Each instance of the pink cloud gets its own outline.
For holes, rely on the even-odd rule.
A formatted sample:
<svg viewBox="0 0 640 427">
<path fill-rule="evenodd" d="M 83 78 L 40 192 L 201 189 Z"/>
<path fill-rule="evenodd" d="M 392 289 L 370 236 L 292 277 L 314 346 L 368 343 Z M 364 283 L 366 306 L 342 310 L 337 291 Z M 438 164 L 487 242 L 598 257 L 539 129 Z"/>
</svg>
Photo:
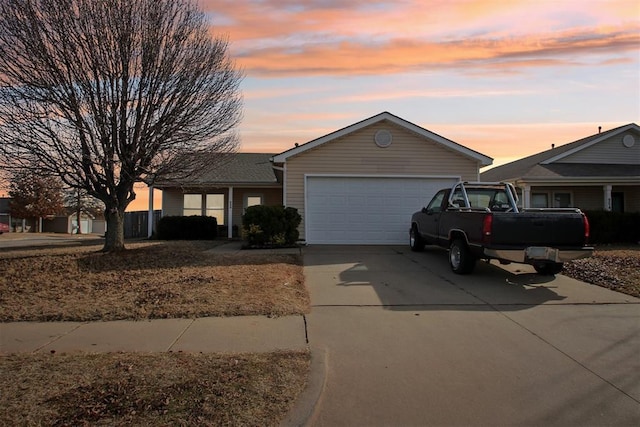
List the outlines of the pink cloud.
<svg viewBox="0 0 640 427">
<path fill-rule="evenodd" d="M 458 68 L 497 69 L 580 65 L 576 58 L 597 55 L 623 55 L 630 52 L 635 54 L 640 43 L 640 31 L 613 32 L 596 34 L 582 31 L 561 33 L 536 37 L 523 37 L 498 40 L 472 39 L 444 42 L 435 42 L 405 39 L 396 39 L 381 43 L 369 43 L 344 41 L 337 44 L 314 45 L 291 51 L 286 47 L 258 49 L 242 55 L 237 59 L 250 75 L 266 77 L 304 75 L 354 75 L 393 74 L 427 69 Z"/>
<path fill-rule="evenodd" d="M 389 74 L 445 67 L 476 68 L 496 71 L 513 72 L 525 68 L 581 64 L 573 57 L 577 55 L 602 55 L 604 63 L 612 55 L 626 57 L 640 45 L 640 22 L 637 3 L 625 0 L 605 2 L 566 1 L 549 3 L 534 1 L 472 0 L 449 2 L 433 1 L 373 2 L 344 0 L 299 2 L 285 0 L 247 1 L 200 1 L 211 14 L 215 31 L 228 33 L 232 43 L 232 52 L 250 76 L 269 77 L 308 75 Z"/>
</svg>

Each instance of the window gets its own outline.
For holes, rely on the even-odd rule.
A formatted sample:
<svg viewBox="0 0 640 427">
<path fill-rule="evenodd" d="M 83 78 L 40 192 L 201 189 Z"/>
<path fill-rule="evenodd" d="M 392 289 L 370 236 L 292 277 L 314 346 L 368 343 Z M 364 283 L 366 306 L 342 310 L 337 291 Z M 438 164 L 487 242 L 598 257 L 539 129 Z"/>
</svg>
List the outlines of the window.
<svg viewBox="0 0 640 427">
<path fill-rule="evenodd" d="M 571 194 L 562 192 L 564 193 L 556 192 L 558 193 L 554 193 L 554 202 L 553 207 L 558 208 L 567 208 L 571 207 Z"/>
<path fill-rule="evenodd" d="M 548 194 L 546 193 L 532 193 L 531 196 L 531 207 L 534 208 L 544 208 L 548 207 Z"/>
<path fill-rule="evenodd" d="M 432 200 L 427 207 L 427 210 L 434 212 L 440 212 L 444 197 L 445 193 L 445 191 L 441 191 L 436 194 L 436 195 Z"/>
<path fill-rule="evenodd" d="M 202 195 L 198 194 L 184 194 L 183 201 L 183 215 L 185 216 L 202 215 Z"/>
<path fill-rule="evenodd" d="M 215 217 L 218 225 L 224 225 L 224 194 L 206 194 L 206 216 Z"/>
<path fill-rule="evenodd" d="M 262 195 L 247 195 L 245 198 L 245 208 L 247 208 L 251 206 L 262 205 L 263 203 L 263 199 Z"/>
</svg>

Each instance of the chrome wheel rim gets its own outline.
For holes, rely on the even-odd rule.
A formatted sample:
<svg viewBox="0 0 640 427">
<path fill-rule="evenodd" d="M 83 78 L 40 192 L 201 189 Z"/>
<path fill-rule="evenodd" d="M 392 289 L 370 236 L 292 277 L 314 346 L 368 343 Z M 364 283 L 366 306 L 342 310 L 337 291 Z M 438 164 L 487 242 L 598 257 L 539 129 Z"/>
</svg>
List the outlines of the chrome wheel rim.
<svg viewBox="0 0 640 427">
<path fill-rule="evenodd" d="M 451 264 L 454 268 L 458 268 L 460 264 L 461 255 L 461 251 L 459 247 L 455 245 L 450 248 L 450 260 Z"/>
</svg>

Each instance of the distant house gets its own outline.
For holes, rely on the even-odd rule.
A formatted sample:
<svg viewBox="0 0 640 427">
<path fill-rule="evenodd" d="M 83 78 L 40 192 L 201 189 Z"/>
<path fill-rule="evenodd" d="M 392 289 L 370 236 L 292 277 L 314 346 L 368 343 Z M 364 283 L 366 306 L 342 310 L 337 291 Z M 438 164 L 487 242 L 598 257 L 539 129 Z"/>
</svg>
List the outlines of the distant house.
<svg viewBox="0 0 640 427">
<path fill-rule="evenodd" d="M 501 166 L 496 167 L 481 174 L 481 181 L 508 181 L 514 183 L 521 193 L 521 202 L 524 207 L 578 207 L 584 210 L 599 210 L 625 212 L 640 211 L 640 128 L 635 122 L 613 129 L 592 135 Z"/>
<path fill-rule="evenodd" d="M 77 215 L 73 209 L 67 209 L 64 213 L 50 218 L 46 218 L 42 219 L 42 232 L 78 234 Z M 0 222 L 4 223 L 9 225 L 12 232 L 32 232 L 38 229 L 38 219 L 24 219 L 16 218 L 11 216 L 9 207 L 11 198 L 3 196 L 0 200 Z M 91 233 L 100 234 L 104 234 L 106 227 L 106 222 L 102 217 L 93 215 L 83 212 L 81 215 L 80 232 L 83 234 Z"/>
<path fill-rule="evenodd" d="M 104 234 L 106 230 L 106 221 L 102 218 L 97 217 L 87 212 L 82 212 L 80 218 L 80 227 L 78 227 L 77 214 L 74 209 L 67 208 L 65 212 L 52 218 L 44 219 L 42 223 L 43 232 L 77 234 L 88 234 L 92 233 L 99 234 Z"/>
<path fill-rule="evenodd" d="M 11 232 L 28 232 L 36 230 L 38 225 L 37 220 L 33 219 L 25 219 L 17 218 L 11 215 L 10 210 L 10 205 L 11 197 L 2 197 L 0 200 L 0 222 L 4 223 L 9 225 Z"/>
<path fill-rule="evenodd" d="M 10 226 L 11 222 L 11 219 L 9 205 L 10 198 L 6 197 L 0 197 L 0 223 L 2 223 Z"/>
<path fill-rule="evenodd" d="M 386 111 L 278 154 L 238 153 L 225 162 L 199 174 L 197 178 L 182 180 L 157 180 L 155 188 L 162 190 L 162 215 L 202 215 L 215 216 L 220 224 L 227 225 L 230 238 L 233 225 L 241 226 L 242 215 L 248 206 L 260 204 L 274 205 L 281 204 L 297 209 L 301 216 L 300 238 L 311 244 L 402 244 L 408 240 L 408 225 L 411 214 L 425 205 L 437 190 L 462 180 L 478 181 L 480 168 L 491 164 L 492 159 Z"/>
</svg>

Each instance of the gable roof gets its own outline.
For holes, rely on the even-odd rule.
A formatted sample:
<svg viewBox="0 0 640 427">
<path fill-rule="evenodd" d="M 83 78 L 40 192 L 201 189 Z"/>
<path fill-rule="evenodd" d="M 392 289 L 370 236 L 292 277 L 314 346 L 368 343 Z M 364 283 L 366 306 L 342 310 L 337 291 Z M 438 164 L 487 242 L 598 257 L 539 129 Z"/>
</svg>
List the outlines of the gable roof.
<svg viewBox="0 0 640 427">
<path fill-rule="evenodd" d="M 637 166 L 596 164 L 569 164 L 555 163 L 564 158 L 614 136 L 632 129 L 640 131 L 640 127 L 633 122 L 613 129 L 592 135 L 509 163 L 502 165 L 481 173 L 481 180 L 486 181 L 507 181 L 525 177 L 552 178 L 556 177 L 633 176 L 638 176 Z"/>
<path fill-rule="evenodd" d="M 171 187 L 222 186 L 244 185 L 255 186 L 262 186 L 279 185 L 270 160 L 273 155 L 272 153 L 231 153 L 226 154 L 222 157 L 217 157 L 207 164 L 208 166 L 194 175 L 184 179 L 176 180 L 165 180 L 159 179 L 155 186 L 160 189 Z"/>
<path fill-rule="evenodd" d="M 300 154 L 326 143 L 337 139 L 362 129 L 373 124 L 386 120 L 396 125 L 436 142 L 449 149 L 478 162 L 482 166 L 487 166 L 493 163 L 493 159 L 459 144 L 403 119 L 388 112 L 383 112 L 376 115 L 341 129 L 288 150 L 272 157 L 273 163 L 284 163 L 289 158 Z"/>
</svg>

